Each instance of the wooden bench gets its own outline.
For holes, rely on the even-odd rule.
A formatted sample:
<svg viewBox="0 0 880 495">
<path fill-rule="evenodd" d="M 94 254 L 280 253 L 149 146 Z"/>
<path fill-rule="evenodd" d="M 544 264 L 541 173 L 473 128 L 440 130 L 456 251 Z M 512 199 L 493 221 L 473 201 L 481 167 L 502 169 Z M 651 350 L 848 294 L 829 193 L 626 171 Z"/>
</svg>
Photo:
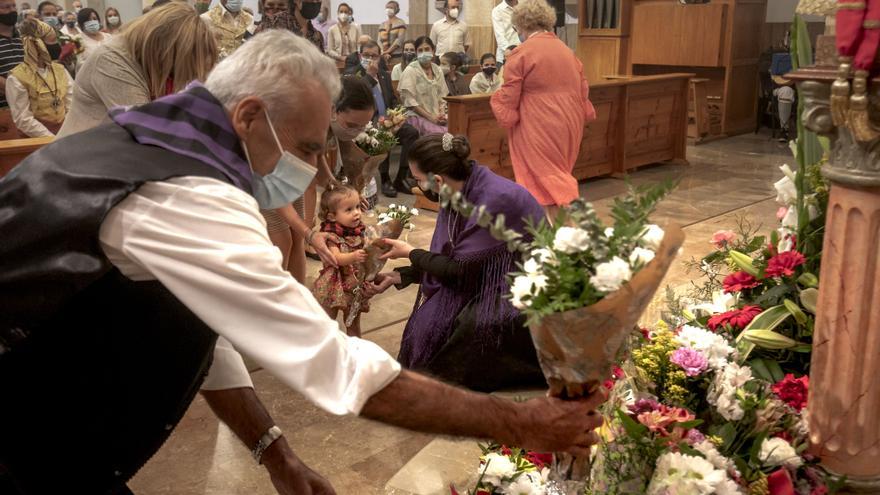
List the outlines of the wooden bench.
<svg viewBox="0 0 880 495">
<path fill-rule="evenodd" d="M 43 137 L 37 138 L 17 139 L 0 141 L 0 177 L 5 176 L 8 172 L 22 161 L 33 152 L 53 141 L 55 137 Z"/>
</svg>

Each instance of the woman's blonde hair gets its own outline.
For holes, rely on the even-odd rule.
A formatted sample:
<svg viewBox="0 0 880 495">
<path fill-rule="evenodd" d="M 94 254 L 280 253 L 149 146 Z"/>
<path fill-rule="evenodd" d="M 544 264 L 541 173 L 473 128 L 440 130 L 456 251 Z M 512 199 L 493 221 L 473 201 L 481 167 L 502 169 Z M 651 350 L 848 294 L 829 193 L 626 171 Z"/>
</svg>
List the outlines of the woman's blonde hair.
<svg viewBox="0 0 880 495">
<path fill-rule="evenodd" d="M 544 0 L 521 0 L 513 10 L 511 21 L 520 33 L 527 32 L 532 32 L 544 30 L 549 31 L 553 30 L 556 20 L 556 10 Z"/>
<path fill-rule="evenodd" d="M 194 80 L 204 81 L 218 59 L 218 49 L 209 25 L 202 20 L 196 10 L 186 3 L 174 1 L 153 9 L 125 26 L 121 35 L 126 48 L 142 69 L 152 96 L 156 98 L 166 95 L 166 80 L 173 78 L 173 91 L 178 91 Z"/>
</svg>

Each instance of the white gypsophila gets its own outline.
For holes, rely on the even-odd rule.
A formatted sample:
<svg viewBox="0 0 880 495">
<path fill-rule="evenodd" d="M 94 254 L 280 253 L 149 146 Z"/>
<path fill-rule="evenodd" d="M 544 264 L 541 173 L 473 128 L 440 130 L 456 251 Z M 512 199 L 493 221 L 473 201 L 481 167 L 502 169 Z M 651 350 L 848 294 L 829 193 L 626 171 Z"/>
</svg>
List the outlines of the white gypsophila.
<svg viewBox="0 0 880 495">
<path fill-rule="evenodd" d="M 484 482 L 491 484 L 496 487 L 502 486 L 502 479 L 511 477 L 516 472 L 516 465 L 506 456 L 494 453 L 490 453 L 485 456 L 484 460 L 486 465 L 479 465 L 478 475 L 482 474 Z"/>
<path fill-rule="evenodd" d="M 772 438 L 766 438 L 761 445 L 759 455 L 759 459 L 768 467 L 784 466 L 793 469 L 800 467 L 803 463 L 803 461 L 789 442 L 782 438 L 774 437 Z"/>
<path fill-rule="evenodd" d="M 554 253 L 549 249 L 543 248 L 539 248 L 541 249 L 536 249 L 531 252 L 531 257 L 537 260 L 540 264 L 544 265 L 544 264 L 552 266 L 556 265 L 557 261 Z"/>
<path fill-rule="evenodd" d="M 555 234 L 553 247 L 555 250 L 570 254 L 572 254 L 584 251 L 589 247 L 589 233 L 585 230 L 573 227 L 561 227 Z"/>
<path fill-rule="evenodd" d="M 726 419 L 732 421 L 740 420 L 745 415 L 736 393 L 752 378 L 751 368 L 745 365 L 741 366 L 734 362 L 730 362 L 719 372 L 715 376 L 707 394 L 707 401 L 714 406 L 719 414 Z"/>
<path fill-rule="evenodd" d="M 649 249 L 642 248 L 637 246 L 632 252 L 629 257 L 630 263 L 633 265 L 645 265 L 652 261 L 655 256 L 655 252 Z"/>
<path fill-rule="evenodd" d="M 707 359 L 710 367 L 717 371 L 727 365 L 729 356 L 734 353 L 734 349 L 729 344 L 724 337 L 701 328 L 689 325 L 684 325 L 676 336 L 676 341 L 684 347 L 688 347 L 702 352 Z"/>
<path fill-rule="evenodd" d="M 734 462 L 720 453 L 712 442 L 708 440 L 704 440 L 693 445 L 694 449 L 702 453 L 709 462 L 718 469 L 723 470 L 729 473 L 735 473 L 739 474 Z"/>
<path fill-rule="evenodd" d="M 629 263 L 620 258 L 615 256 L 610 261 L 598 264 L 596 267 L 596 274 L 590 277 L 590 283 L 598 290 L 604 292 L 613 292 L 620 288 L 621 285 L 631 279 L 632 273 Z"/>
<path fill-rule="evenodd" d="M 521 474 L 513 481 L 502 488 L 503 495 L 545 495 L 545 490 L 544 481 L 538 472 L 526 472 Z"/>
<path fill-rule="evenodd" d="M 705 459 L 699 457 L 686 455 L 676 452 L 667 452 L 658 459 L 655 469 L 647 490 L 648 495 L 709 495 L 715 493 L 716 487 L 722 483 L 727 477 L 726 473 L 717 469 Z"/>
<path fill-rule="evenodd" d="M 648 248 L 655 251 L 659 249 L 665 233 L 663 229 L 656 225 L 651 224 L 646 226 L 640 238 L 641 243 Z"/>
</svg>

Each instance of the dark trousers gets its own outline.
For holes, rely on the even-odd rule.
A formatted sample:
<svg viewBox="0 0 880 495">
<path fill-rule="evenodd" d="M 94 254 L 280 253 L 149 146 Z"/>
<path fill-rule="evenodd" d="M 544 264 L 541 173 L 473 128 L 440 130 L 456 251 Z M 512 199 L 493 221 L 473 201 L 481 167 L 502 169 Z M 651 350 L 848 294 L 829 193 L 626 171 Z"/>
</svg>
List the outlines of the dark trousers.
<svg viewBox="0 0 880 495">
<path fill-rule="evenodd" d="M 409 149 L 419 137 L 419 133 L 417 129 L 409 124 L 404 124 L 398 131 L 396 135 L 399 141 L 401 146 L 399 166 L 394 183 L 399 184 L 409 176 L 409 166 L 408 157 Z M 379 166 L 382 183 L 386 184 L 390 182 L 390 152 L 389 155 Z"/>
</svg>

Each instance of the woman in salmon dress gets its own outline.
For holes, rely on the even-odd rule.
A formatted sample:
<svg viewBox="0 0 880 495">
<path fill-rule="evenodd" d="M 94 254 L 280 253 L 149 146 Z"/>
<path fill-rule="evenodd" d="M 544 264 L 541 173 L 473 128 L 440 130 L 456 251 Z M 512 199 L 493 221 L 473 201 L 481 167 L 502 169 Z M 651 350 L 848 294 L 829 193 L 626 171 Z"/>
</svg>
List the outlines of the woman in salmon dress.
<svg viewBox="0 0 880 495">
<path fill-rule="evenodd" d="M 568 204 L 579 196 L 577 180 L 571 174 L 579 152 L 585 123 L 595 118 L 595 110 L 588 98 L 588 84 L 583 74 L 582 65 L 573 52 L 552 32 L 556 17 L 554 9 L 544 0 L 521 0 L 513 12 L 512 23 L 524 41 L 504 63 L 504 85 L 491 97 L 491 105 L 495 116 L 500 125 L 508 130 L 509 146 L 516 181 L 527 189 L 545 209 L 549 219 L 554 220 L 559 207 Z"/>
</svg>

